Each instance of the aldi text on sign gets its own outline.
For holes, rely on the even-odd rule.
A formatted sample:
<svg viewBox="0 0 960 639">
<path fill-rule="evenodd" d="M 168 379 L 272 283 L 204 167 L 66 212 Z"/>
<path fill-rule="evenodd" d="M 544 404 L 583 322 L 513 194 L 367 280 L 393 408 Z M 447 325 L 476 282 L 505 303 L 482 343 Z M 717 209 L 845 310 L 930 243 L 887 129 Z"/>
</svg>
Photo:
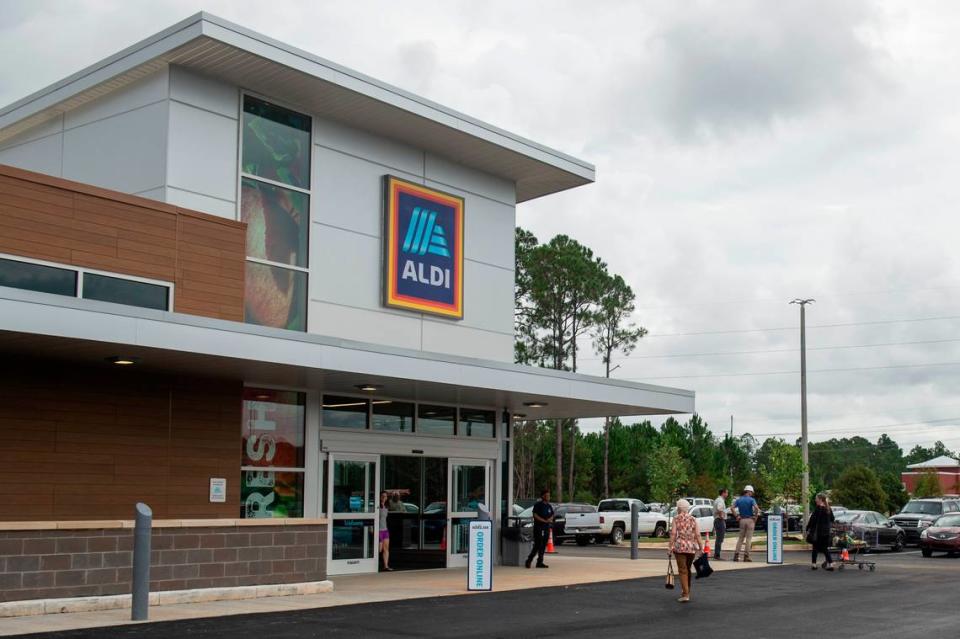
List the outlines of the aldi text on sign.
<svg viewBox="0 0 960 639">
<path fill-rule="evenodd" d="M 464 200 L 460 197 L 432 189 L 391 176 L 385 176 L 385 270 L 384 303 L 388 306 L 462 319 L 463 315 L 463 272 Z"/>
<path fill-rule="evenodd" d="M 768 515 L 767 528 L 767 563 L 772 564 L 783 564 L 783 515 L 775 514 Z"/>
<path fill-rule="evenodd" d="M 493 530 L 491 521 L 470 520 L 469 524 L 468 545 L 468 591 L 487 591 L 492 590 L 492 542 Z"/>
</svg>

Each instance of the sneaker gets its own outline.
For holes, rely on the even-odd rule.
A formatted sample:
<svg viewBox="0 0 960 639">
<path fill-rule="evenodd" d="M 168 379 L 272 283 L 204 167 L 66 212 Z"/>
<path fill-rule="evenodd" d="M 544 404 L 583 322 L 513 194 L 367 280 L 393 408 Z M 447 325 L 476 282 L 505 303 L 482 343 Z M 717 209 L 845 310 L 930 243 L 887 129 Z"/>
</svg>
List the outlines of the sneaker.
<svg viewBox="0 0 960 639">
<path fill-rule="evenodd" d="M 528 569 L 530 569 L 532 564 L 532 559 L 527 559 L 525 562 L 525 567 Z"/>
<path fill-rule="evenodd" d="M 811 565 L 811 570 L 812 570 L 816 571 L 818 568 L 819 567 L 815 564 Z"/>
<path fill-rule="evenodd" d="M 832 564 L 830 564 L 826 566 L 825 570 L 828 571 L 834 571 L 834 568 Z"/>
<path fill-rule="evenodd" d="M 739 555 L 737 554 L 735 554 L 732 561 L 737 562 L 739 561 Z"/>
<path fill-rule="evenodd" d="M 545 564 L 541 563 L 537 563 L 539 564 L 536 564 L 536 568 L 549 568 L 549 566 Z"/>
<path fill-rule="evenodd" d="M 681 603 L 688 603 L 690 600 L 690 598 L 686 596 L 683 596 L 677 599 L 677 601 Z"/>
<path fill-rule="evenodd" d="M 745 562 L 752 562 L 752 560 L 749 556 L 745 556 L 743 560 Z"/>
</svg>

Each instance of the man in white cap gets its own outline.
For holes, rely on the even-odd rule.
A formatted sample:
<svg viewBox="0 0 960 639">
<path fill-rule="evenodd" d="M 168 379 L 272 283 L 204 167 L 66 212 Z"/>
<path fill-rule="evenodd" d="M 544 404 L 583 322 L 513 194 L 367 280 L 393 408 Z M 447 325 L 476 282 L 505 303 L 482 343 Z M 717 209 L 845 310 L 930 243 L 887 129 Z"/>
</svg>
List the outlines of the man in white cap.
<svg viewBox="0 0 960 639">
<path fill-rule="evenodd" d="M 743 494 L 734 502 L 733 509 L 740 528 L 733 561 L 738 562 L 742 551 L 744 562 L 751 562 L 750 554 L 753 534 L 757 517 L 759 516 L 759 507 L 753 496 L 754 490 L 752 485 L 747 485 L 744 489 Z"/>
</svg>

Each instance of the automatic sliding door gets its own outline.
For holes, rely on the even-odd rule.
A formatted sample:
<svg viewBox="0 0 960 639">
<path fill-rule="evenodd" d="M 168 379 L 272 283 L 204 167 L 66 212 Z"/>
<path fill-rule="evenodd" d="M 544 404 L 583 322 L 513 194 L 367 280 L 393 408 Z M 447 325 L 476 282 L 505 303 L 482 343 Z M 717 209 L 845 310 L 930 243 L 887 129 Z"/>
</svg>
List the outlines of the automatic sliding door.
<svg viewBox="0 0 960 639">
<path fill-rule="evenodd" d="M 488 500 L 490 493 L 490 463 L 483 461 L 450 459 L 449 463 L 448 480 L 449 486 L 448 493 L 450 497 L 448 548 L 447 567 L 466 566 L 467 562 L 469 521 L 478 517 L 480 504 L 489 507 Z"/>
<path fill-rule="evenodd" d="M 375 456 L 331 453 L 328 468 L 328 497 L 327 511 L 330 515 L 328 574 L 344 574 L 360 572 L 377 572 L 379 557 L 378 549 L 377 490 L 379 483 L 379 458 Z"/>
</svg>

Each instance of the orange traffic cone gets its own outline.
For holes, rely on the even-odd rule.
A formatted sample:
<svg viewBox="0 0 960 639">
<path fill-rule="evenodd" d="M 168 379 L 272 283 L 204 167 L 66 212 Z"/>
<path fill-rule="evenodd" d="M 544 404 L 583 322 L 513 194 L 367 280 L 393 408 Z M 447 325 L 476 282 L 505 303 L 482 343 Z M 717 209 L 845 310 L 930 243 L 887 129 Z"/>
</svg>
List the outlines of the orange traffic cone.
<svg viewBox="0 0 960 639">
<path fill-rule="evenodd" d="M 706 539 L 703 550 L 704 554 L 709 556 L 711 552 L 710 543 L 710 532 L 706 533 Z"/>
<path fill-rule="evenodd" d="M 850 557 L 849 554 L 848 549 L 844 548 L 841 553 L 841 561 L 845 562 L 850 561 Z"/>
<path fill-rule="evenodd" d="M 552 529 L 550 529 L 549 534 L 548 540 L 545 553 L 549 554 L 557 554 L 554 545 Z"/>
</svg>

